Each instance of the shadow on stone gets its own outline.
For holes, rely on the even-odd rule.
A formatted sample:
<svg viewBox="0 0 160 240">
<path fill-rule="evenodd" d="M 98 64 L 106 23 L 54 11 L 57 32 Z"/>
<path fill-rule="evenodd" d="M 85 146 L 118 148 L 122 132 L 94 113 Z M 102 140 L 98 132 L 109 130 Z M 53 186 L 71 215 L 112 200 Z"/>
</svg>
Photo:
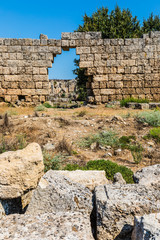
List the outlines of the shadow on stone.
<svg viewBox="0 0 160 240">
<path fill-rule="evenodd" d="M 120 233 L 121 234 L 118 234 L 114 240 L 131 240 L 132 230 L 133 230 L 133 226 L 128 224 L 125 224 L 122 229 Z"/>
<path fill-rule="evenodd" d="M 16 214 L 24 214 L 27 208 L 27 205 L 24 209 L 22 208 L 21 197 L 17 198 L 11 199 L 1 200 L 0 201 L 4 209 L 6 215 L 14 214 L 18 213 Z"/>
</svg>

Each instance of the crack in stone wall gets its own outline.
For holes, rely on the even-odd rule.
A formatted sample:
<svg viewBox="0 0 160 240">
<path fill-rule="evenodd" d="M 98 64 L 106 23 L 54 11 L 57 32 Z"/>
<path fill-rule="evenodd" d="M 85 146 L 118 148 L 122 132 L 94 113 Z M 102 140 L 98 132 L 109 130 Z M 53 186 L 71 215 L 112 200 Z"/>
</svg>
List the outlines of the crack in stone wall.
<svg viewBox="0 0 160 240">
<path fill-rule="evenodd" d="M 107 102 L 113 100 L 120 100 L 127 97 L 144 98 L 151 100 L 160 101 L 160 32 L 152 32 L 148 34 L 144 34 L 142 38 L 136 39 L 102 39 L 102 34 L 99 32 L 75 32 L 73 33 L 62 33 L 61 40 L 50 39 L 45 35 L 41 34 L 39 39 L 14 39 L 0 38 L 0 98 L 8 102 L 15 102 L 22 99 L 28 104 L 35 104 L 39 102 L 45 102 L 47 98 L 51 93 L 51 85 L 48 78 L 48 68 L 51 68 L 57 54 L 61 54 L 62 50 L 68 51 L 71 48 L 76 48 L 76 54 L 80 56 L 80 68 L 86 68 L 85 72 L 88 77 L 87 87 L 88 101 L 93 102 L 98 104 Z"/>
</svg>

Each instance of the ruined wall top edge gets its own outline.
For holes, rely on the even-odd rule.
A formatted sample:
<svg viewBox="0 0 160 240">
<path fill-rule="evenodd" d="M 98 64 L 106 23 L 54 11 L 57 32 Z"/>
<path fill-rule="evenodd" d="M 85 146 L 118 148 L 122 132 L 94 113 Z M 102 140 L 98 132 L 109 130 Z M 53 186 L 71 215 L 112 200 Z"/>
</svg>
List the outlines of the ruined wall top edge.
<svg viewBox="0 0 160 240">
<path fill-rule="evenodd" d="M 50 43 L 54 43 L 55 41 L 68 40 L 80 40 L 91 39 L 89 40 L 96 39 L 102 39 L 102 33 L 100 32 L 65 32 L 61 33 L 61 39 L 48 39 L 48 36 L 41 33 L 39 39 L 25 38 L 0 38 L 0 45 L 30 45 L 30 44 L 34 45 L 34 43 L 35 43 L 39 45 L 44 42 L 47 44 L 45 45 L 50 45 Z M 145 34 L 143 34 L 141 38 L 145 39 L 148 38 L 160 38 L 160 31 L 152 31 L 152 32 Z M 105 39 L 108 40 L 114 40 L 112 39 Z M 128 39 L 130 38 L 125 38 Z M 118 39 L 113 39 L 116 40 Z M 133 39 L 135 39 L 134 37 Z"/>
</svg>

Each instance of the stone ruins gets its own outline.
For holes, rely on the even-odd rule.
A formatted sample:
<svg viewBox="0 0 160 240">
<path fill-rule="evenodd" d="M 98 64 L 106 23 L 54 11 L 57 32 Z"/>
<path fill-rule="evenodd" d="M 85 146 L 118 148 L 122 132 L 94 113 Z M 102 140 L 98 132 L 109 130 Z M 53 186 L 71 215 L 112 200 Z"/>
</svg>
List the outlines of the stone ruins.
<svg viewBox="0 0 160 240">
<path fill-rule="evenodd" d="M 80 68 L 85 68 L 88 79 L 87 85 L 88 101 L 99 104 L 114 100 L 120 100 L 124 98 L 132 96 L 136 98 L 145 98 L 156 101 L 160 100 L 160 46 L 160 32 L 152 32 L 148 34 L 144 34 L 142 38 L 136 39 L 102 39 L 102 34 L 99 32 L 76 32 L 72 33 L 62 33 L 62 40 L 48 39 L 46 35 L 41 34 L 39 39 L 12 39 L 0 38 L 0 99 L 9 102 L 15 102 L 19 100 L 23 100 L 28 104 L 35 104 L 39 102 L 45 102 L 47 98 L 51 93 L 51 85 L 48 78 L 48 68 L 51 68 L 54 58 L 57 54 L 61 54 L 62 49 L 67 51 L 71 48 L 76 48 L 76 54 L 80 56 Z"/>
</svg>

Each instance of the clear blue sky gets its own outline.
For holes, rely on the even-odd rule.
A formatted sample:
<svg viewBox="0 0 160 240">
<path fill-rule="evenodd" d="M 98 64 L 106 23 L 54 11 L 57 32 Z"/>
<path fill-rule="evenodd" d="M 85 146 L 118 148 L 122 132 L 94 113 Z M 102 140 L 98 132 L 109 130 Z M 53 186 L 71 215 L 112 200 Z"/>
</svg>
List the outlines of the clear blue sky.
<svg viewBox="0 0 160 240">
<path fill-rule="evenodd" d="M 137 16 L 141 20 L 148 17 L 152 11 L 155 14 L 160 14 L 160 0 L 116 0 L 81 0 L 77 1 L 69 0 L 55 0 L 57 1 L 51 0 L 44 1 L 40 0 L 30 0 L 24 1 L 14 0 L 9 0 L 5 1 L 0 1 L 0 37 L 15 38 L 39 38 L 40 33 L 47 34 L 49 38 L 53 38 L 60 39 L 61 35 L 61 32 L 71 32 L 75 30 L 82 21 L 82 16 L 86 13 L 90 15 L 99 8 L 103 6 L 105 7 L 107 6 L 111 11 L 117 3 L 121 8 L 129 8 L 132 12 L 132 14 Z M 68 52 L 63 52 L 63 54 L 55 58 L 55 63 L 53 64 L 53 68 L 50 72 L 50 78 L 74 78 L 74 75 L 72 73 L 72 69 L 74 69 L 73 59 L 75 58 L 75 50 Z"/>
</svg>

